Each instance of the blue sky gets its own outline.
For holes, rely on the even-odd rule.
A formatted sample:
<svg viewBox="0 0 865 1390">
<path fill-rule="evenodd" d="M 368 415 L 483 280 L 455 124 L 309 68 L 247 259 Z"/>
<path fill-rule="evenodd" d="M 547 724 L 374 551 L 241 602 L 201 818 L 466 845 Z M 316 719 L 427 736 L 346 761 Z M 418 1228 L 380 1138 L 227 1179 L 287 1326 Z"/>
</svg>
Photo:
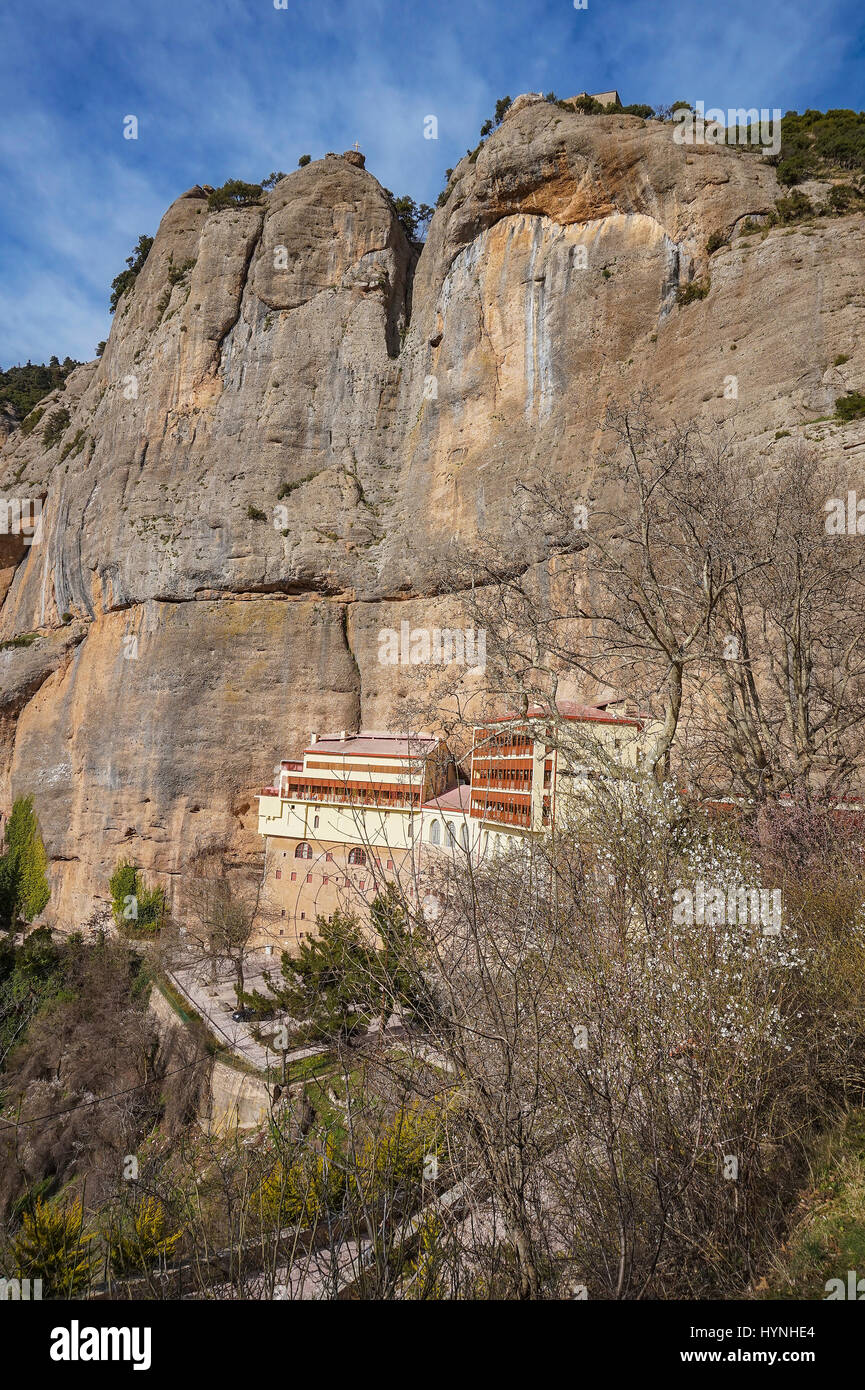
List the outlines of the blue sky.
<svg viewBox="0 0 865 1390">
<path fill-rule="evenodd" d="M 109 285 L 142 232 L 153 234 L 169 202 L 194 183 L 220 184 L 232 176 L 257 182 L 274 169 L 293 170 L 301 153 L 341 152 L 358 140 L 372 172 L 391 190 L 433 203 L 443 184 L 443 171 L 477 142 L 480 126 L 502 94 L 554 90 L 561 96 L 617 87 L 624 102 L 669 103 L 680 98 L 722 107 L 865 108 L 865 21 L 861 0 L 727 0 L 715 6 L 695 0 L 588 0 L 587 10 L 574 10 L 573 0 L 291 0 L 280 10 L 272 0 L 3 0 L 0 25 L 0 367 L 57 354 L 88 360 L 109 329 Z M 132 113 L 139 120 L 139 139 L 123 139 L 123 118 Z M 438 140 L 424 139 L 424 116 L 438 118 Z"/>
</svg>

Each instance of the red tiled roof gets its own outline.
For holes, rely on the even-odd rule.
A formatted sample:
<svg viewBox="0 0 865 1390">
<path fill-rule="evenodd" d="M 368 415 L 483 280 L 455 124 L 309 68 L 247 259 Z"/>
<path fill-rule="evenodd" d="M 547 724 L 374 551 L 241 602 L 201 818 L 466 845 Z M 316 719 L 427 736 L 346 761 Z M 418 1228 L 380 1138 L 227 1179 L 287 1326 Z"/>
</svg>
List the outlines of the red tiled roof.
<svg viewBox="0 0 865 1390">
<path fill-rule="evenodd" d="M 566 720 L 579 721 L 592 721 L 639 726 L 646 720 L 646 715 L 627 716 L 609 711 L 609 705 L 622 702 L 612 700 L 596 705 L 586 705 L 571 701 L 561 700 L 557 707 L 559 715 Z M 511 713 L 487 719 L 484 723 L 490 725 L 524 719 L 550 717 L 549 708 L 538 705 L 530 705 L 525 715 L 518 713 Z"/>
<path fill-rule="evenodd" d="M 465 783 L 459 785 L 424 804 L 421 810 L 458 811 L 468 812 L 470 808 L 471 790 L 470 784 Z"/>
<path fill-rule="evenodd" d="M 347 735 L 345 740 L 332 736 L 319 739 L 304 750 L 304 755 L 315 755 L 320 753 L 329 755 L 405 757 L 420 758 L 426 757 L 438 743 L 438 738 L 423 734 L 396 735 L 391 733 L 371 731 L 362 731 L 358 734 Z"/>
</svg>

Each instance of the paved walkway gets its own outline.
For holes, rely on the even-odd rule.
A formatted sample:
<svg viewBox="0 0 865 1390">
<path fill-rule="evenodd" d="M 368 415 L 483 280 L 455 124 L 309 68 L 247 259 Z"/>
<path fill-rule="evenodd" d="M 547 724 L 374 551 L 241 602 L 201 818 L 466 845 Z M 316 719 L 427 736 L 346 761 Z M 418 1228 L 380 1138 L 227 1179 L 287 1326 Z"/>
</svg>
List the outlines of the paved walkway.
<svg viewBox="0 0 865 1390">
<path fill-rule="evenodd" d="M 235 974 L 228 963 L 219 963 L 213 980 L 214 968 L 210 963 L 205 967 L 197 962 L 186 967 L 180 966 L 166 973 L 171 983 L 205 1021 L 213 1034 L 236 1055 L 262 1071 L 282 1065 L 283 1053 L 267 1044 L 283 1023 L 293 1032 L 299 1021 L 276 1009 L 271 1019 L 242 1022 L 231 1019 L 236 1007 Z M 245 992 L 268 993 L 264 971 L 273 972 L 273 958 L 258 952 L 250 956 L 245 974 Z M 311 1057 L 324 1055 L 329 1049 L 321 1044 L 310 1044 L 289 1050 L 284 1056 L 287 1064 Z M 385 1040 L 392 1043 L 407 1037 L 406 1030 L 395 1015 L 386 1026 Z M 368 1040 L 377 1038 L 380 1028 L 376 1019 L 365 1034 Z M 431 1050 L 427 1049 L 434 1065 L 448 1065 Z M 253 1035 L 254 1027 L 267 1041 L 259 1042 Z"/>
<path fill-rule="evenodd" d="M 205 973 L 200 965 L 182 966 L 167 974 L 172 983 L 206 1022 L 211 1031 L 233 1052 L 260 1070 L 281 1065 L 283 1053 L 256 1040 L 251 1030 L 255 1027 L 268 1041 L 285 1022 L 291 1032 L 297 1025 L 296 1020 L 277 1010 L 271 1019 L 246 1022 L 234 1021 L 231 1016 L 236 1007 L 235 974 L 227 963 L 217 969 L 218 978 L 212 982 L 213 968 L 208 965 Z M 266 993 L 265 971 L 274 972 L 273 958 L 261 952 L 250 957 L 245 975 L 246 992 Z M 323 1054 L 327 1049 L 317 1044 L 293 1049 L 286 1054 L 286 1062 Z"/>
</svg>

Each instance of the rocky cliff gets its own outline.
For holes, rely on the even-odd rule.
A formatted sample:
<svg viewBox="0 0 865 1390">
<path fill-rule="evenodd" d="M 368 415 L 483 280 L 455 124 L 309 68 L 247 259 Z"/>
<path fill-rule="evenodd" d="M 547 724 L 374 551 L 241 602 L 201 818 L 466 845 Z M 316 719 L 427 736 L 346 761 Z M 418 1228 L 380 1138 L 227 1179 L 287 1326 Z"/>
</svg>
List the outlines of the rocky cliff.
<svg viewBox="0 0 865 1390">
<path fill-rule="evenodd" d="M 43 409 L 69 413 L 58 441 L 48 448 L 41 429 L 11 432 L 0 453 L 0 497 L 44 498 L 40 543 L 0 535 L 0 809 L 32 792 L 52 863 L 52 915 L 69 924 L 88 911 L 121 854 L 173 882 L 194 852 L 218 844 L 245 858 L 258 853 L 254 797 L 280 757 L 297 753 L 312 729 L 385 727 L 424 671 L 377 664 L 380 628 L 459 621 L 452 602 L 435 595 L 437 569 L 449 546 L 484 532 L 519 548 L 512 517 L 514 483 L 543 473 L 580 499 L 598 488 L 605 408 L 647 383 L 674 416 L 729 420 L 740 438 L 771 467 L 777 430 L 818 437 L 850 476 L 865 460 L 862 424 L 808 423 L 831 414 L 836 396 L 865 381 L 863 322 L 865 222 L 857 215 L 742 236 L 744 218 L 769 212 L 779 194 L 773 170 L 756 155 L 721 146 L 677 146 L 669 125 L 627 116 L 580 116 L 539 99 L 520 99 L 488 141 L 458 166 L 418 261 L 378 181 L 352 158 L 329 156 L 282 179 L 258 206 L 209 212 L 205 189 L 191 188 L 168 209 L 135 287 L 121 299 L 102 360 L 79 367 Z M 680 307 L 676 291 L 711 276 L 708 295 Z M 27 647 L 1 644 L 31 631 L 41 635 Z M 708 260 L 707 239 L 716 231 L 727 240 Z M 724 396 L 727 376 L 737 376 L 738 400 Z"/>
</svg>

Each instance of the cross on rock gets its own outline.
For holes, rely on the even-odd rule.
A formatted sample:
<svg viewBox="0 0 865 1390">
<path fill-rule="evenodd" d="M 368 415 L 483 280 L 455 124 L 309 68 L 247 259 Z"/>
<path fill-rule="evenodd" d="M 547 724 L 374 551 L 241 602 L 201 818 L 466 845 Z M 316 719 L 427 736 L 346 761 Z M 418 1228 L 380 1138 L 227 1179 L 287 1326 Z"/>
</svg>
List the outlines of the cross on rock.
<svg viewBox="0 0 865 1390">
<path fill-rule="evenodd" d="M 356 139 L 354 148 L 356 152 L 359 152 L 359 143 Z"/>
</svg>

